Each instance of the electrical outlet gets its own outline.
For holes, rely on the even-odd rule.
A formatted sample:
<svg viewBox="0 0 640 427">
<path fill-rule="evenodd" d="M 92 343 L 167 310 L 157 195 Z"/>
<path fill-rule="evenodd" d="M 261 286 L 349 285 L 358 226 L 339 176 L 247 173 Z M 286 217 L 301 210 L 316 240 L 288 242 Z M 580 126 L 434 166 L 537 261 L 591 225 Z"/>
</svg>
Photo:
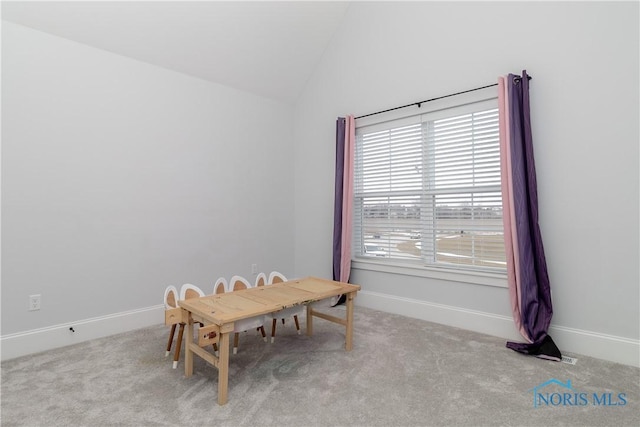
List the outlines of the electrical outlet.
<svg viewBox="0 0 640 427">
<path fill-rule="evenodd" d="M 29 296 L 28 309 L 29 311 L 33 311 L 40 310 L 41 306 L 41 296 L 42 295 L 39 294 L 35 295 L 31 295 Z"/>
<path fill-rule="evenodd" d="M 252 264 L 251 266 L 251 270 L 252 274 L 256 275 L 258 272 L 258 268 L 257 264 Z"/>
</svg>

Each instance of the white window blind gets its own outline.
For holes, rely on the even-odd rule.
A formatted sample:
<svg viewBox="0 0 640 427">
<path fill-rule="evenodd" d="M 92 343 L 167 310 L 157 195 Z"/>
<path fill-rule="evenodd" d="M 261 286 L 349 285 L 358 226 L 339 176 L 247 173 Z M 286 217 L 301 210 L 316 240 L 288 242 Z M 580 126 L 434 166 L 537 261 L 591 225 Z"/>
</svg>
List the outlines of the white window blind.
<svg viewBox="0 0 640 427">
<path fill-rule="evenodd" d="M 497 101 L 493 99 L 406 118 L 356 128 L 353 253 L 355 258 L 367 258 L 389 263 L 404 263 L 460 269 L 505 270 L 500 179 L 500 161 Z"/>
</svg>

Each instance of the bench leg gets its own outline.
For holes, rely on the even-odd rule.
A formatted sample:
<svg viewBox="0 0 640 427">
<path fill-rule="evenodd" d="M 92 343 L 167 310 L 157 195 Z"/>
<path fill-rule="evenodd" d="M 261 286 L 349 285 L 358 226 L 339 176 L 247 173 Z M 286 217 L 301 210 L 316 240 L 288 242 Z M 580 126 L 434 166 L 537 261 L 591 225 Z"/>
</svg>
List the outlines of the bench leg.
<svg viewBox="0 0 640 427">
<path fill-rule="evenodd" d="M 221 333 L 219 345 L 220 346 L 218 366 L 218 404 L 223 405 L 227 403 L 228 395 L 228 376 L 229 354 L 229 333 Z"/>
<path fill-rule="evenodd" d="M 171 328 L 166 349 L 165 356 L 166 358 L 170 353 L 170 352 L 173 342 L 176 327 L 176 323 L 171 326 Z"/>
<path fill-rule="evenodd" d="M 178 337 L 177 339 L 175 352 L 174 354 L 173 369 L 176 369 L 179 361 L 182 344 L 182 341 L 184 332 L 185 324 L 181 322 L 179 329 Z"/>
</svg>

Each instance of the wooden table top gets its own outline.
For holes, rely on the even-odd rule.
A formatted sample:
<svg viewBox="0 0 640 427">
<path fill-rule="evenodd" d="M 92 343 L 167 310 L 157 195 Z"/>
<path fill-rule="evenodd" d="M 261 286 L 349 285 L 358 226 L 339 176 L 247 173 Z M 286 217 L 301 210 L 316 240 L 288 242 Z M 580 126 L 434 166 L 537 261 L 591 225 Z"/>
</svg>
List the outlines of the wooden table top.
<svg viewBox="0 0 640 427">
<path fill-rule="evenodd" d="M 178 301 L 179 306 L 213 324 L 221 325 L 243 319 L 279 311 L 285 308 L 297 305 L 304 304 L 360 290 L 361 286 L 313 277 L 306 278 L 219 294 L 208 295 L 203 297 Z"/>
</svg>

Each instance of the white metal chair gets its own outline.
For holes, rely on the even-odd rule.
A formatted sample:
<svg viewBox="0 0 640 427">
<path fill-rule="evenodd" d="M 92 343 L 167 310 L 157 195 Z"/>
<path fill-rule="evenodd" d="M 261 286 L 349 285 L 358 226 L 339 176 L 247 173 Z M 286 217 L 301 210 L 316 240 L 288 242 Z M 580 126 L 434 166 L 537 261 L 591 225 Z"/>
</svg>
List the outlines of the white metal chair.
<svg viewBox="0 0 640 427">
<path fill-rule="evenodd" d="M 178 304 L 177 303 L 179 296 L 177 288 L 171 285 L 165 289 L 164 298 L 165 310 L 174 310 L 178 308 Z M 166 348 L 165 357 L 167 357 L 170 353 L 173 342 L 175 332 L 177 323 L 172 323 L 168 340 Z"/>
<path fill-rule="evenodd" d="M 275 340 L 277 320 L 281 319 L 283 326 L 287 318 L 293 317 L 298 335 L 301 334 L 298 315 L 302 315 L 304 311 L 304 306 L 302 305 L 286 308 L 278 312 L 270 314 L 269 316 L 272 320 L 271 339 L 272 344 Z M 269 275 L 268 284 L 278 283 L 287 281 L 287 278 L 281 273 L 273 270 Z"/>
<path fill-rule="evenodd" d="M 254 317 L 240 320 L 234 323 L 234 331 L 233 354 L 237 354 L 237 352 L 239 341 L 239 333 L 247 331 L 256 328 L 261 331 L 262 336 L 265 342 L 267 341 L 266 334 L 264 330 L 264 324 L 265 316 L 261 316 Z M 228 290 L 232 291 L 237 291 L 252 288 L 251 284 L 243 277 L 239 276 L 233 276 L 230 280 Z"/>
<path fill-rule="evenodd" d="M 255 281 L 255 287 L 265 286 L 267 283 L 267 277 L 265 273 L 262 272 L 258 274 Z M 256 329 L 261 330 L 260 326 Z M 262 330 L 264 330 L 264 326 L 262 326 Z"/>
<path fill-rule="evenodd" d="M 180 294 L 179 299 L 182 300 L 201 297 L 206 295 L 199 287 L 191 284 L 183 284 L 180 290 Z M 182 340 L 184 331 L 185 323 L 181 321 L 178 336 L 177 343 L 175 351 L 173 365 L 173 369 L 176 369 L 178 364 L 179 359 L 182 345 Z"/>
</svg>

